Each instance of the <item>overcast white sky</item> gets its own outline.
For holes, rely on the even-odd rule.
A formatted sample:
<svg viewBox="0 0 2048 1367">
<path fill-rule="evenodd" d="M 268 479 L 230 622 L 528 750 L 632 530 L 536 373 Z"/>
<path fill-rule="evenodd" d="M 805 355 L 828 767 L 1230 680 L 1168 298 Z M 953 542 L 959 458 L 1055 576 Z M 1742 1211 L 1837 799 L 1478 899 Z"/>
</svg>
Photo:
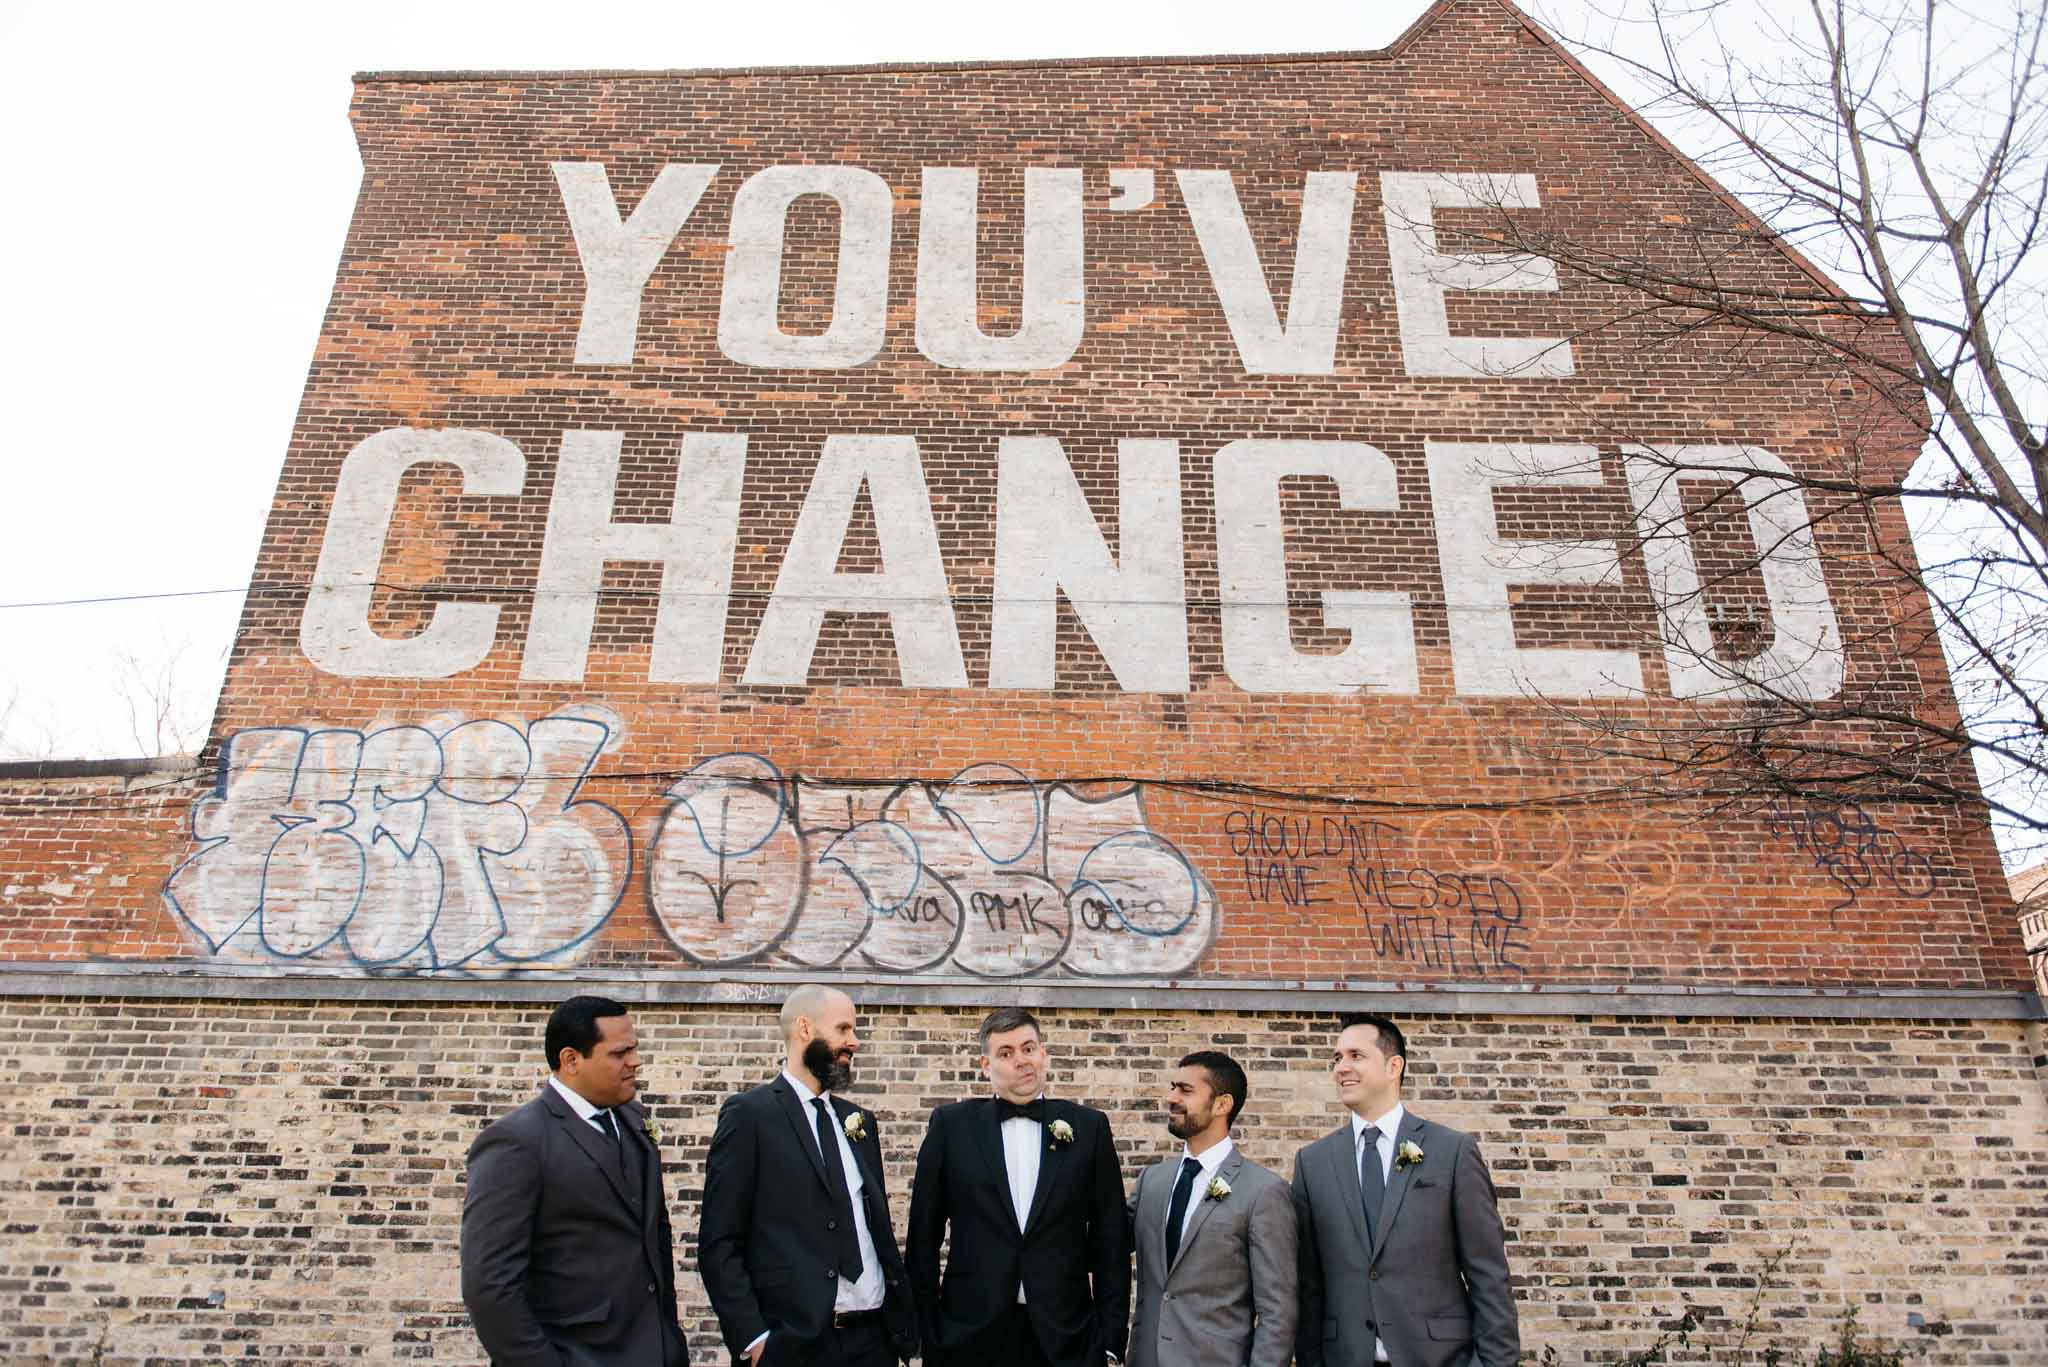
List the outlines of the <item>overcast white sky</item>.
<svg viewBox="0 0 2048 1367">
<path fill-rule="evenodd" d="M 716 6 L 622 3 L 577 10 L 528 0 L 116 6 L 15 0 L 0 7 L 0 150 L 13 188 L 0 221 L 0 372 L 10 387 L 0 460 L 0 758 L 128 756 L 175 749 L 178 738 L 131 724 L 130 704 L 155 686 L 126 677 L 131 662 L 149 673 L 174 660 L 183 736 L 198 739 L 207 724 L 359 184 L 360 165 L 346 113 L 356 70 L 736 66 L 1044 57 L 1355 50 L 1385 46 L 1425 10 L 1428 0 L 1298 0 L 1262 5 L 1220 0 L 1041 0 L 1014 10 L 917 0 L 868 5 L 790 0 Z M 1545 13 L 1582 17 L 1581 0 L 1542 0 Z M 113 603 L 75 600 L 212 591 L 210 595 Z"/>
<path fill-rule="evenodd" d="M 239 588 L 247 582 L 358 188 L 360 165 L 347 114 L 354 71 L 391 69 L 640 68 L 1359 49 L 1385 46 L 1427 7 L 1424 0 L 1256 5 L 1195 0 L 1043 0 L 1014 10 L 918 0 L 869 5 L 782 0 L 740 5 L 471 3 L 108 5 L 0 3 L 0 157 L 13 185 L 0 225 L 0 364 L 11 418 L 0 442 L 0 604 Z M 40 608 L 0 607 L 0 711 L 13 699 L 10 757 L 103 757 L 154 753 L 154 735 L 131 730 L 122 654 L 152 665 L 174 654 L 189 728 L 204 731 L 239 610 L 238 591 L 208 597 Z"/>
</svg>

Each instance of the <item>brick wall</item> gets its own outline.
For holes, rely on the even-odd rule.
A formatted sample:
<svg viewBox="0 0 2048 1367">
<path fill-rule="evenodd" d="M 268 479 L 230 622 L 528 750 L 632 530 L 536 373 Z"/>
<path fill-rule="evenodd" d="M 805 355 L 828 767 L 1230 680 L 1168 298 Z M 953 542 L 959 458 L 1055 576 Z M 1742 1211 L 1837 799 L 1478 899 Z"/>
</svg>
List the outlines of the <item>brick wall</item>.
<svg viewBox="0 0 2048 1367">
<path fill-rule="evenodd" d="M 1764 1260 L 1794 1248 L 1761 1303 L 1771 1341 L 1812 1347 L 1851 1304 L 1869 1331 L 1930 1347 L 1929 1363 L 2015 1364 L 2048 1358 L 2048 1298 L 2040 1237 L 2048 1145 L 2038 1025 L 1473 1016 L 1411 1019 L 1416 1110 L 1480 1135 L 1501 1192 L 1525 1343 L 1585 1363 L 1645 1345 L 1685 1297 L 1710 1310 L 1708 1341 L 1724 1343 L 1748 1310 Z M 541 1006 L 10 999 L 0 1011 L 15 1049 L 14 1084 L 0 1095 L 0 1186 L 8 1206 L 0 1249 L 0 1356 L 9 1362 L 179 1361 L 248 1356 L 287 1361 L 480 1361 L 457 1295 L 457 1235 L 466 1144 L 485 1121 L 527 1098 L 538 1081 Z M 1327 1031 L 1299 1013 L 1045 1011 L 1058 1091 L 1111 1110 L 1128 1177 L 1168 1147 L 1154 1108 L 1163 1060 L 1212 1042 L 1247 1063 L 1252 1089 L 1241 1143 L 1252 1158 L 1288 1172 L 1293 1151 L 1337 1122 L 1320 1062 Z M 718 1100 L 774 1071 L 772 1006 L 637 1009 L 679 1238 L 692 1239 L 705 1150 Z M 868 1008 L 858 1096 L 878 1112 L 899 1231 L 925 1109 L 973 1093 L 973 1008 Z M 686 1246 L 678 1278 L 696 1360 L 723 1356 Z"/>
<path fill-rule="evenodd" d="M 1738 218 L 1720 194 L 1495 0 L 1459 0 L 1382 54 L 789 72 L 362 77 L 351 109 L 366 172 L 201 771 L 150 782 L 0 790 L 0 954 L 17 961 L 111 957 L 347 975 L 613 969 L 974 978 L 2026 989 L 2029 979 L 1978 808 L 1655 797 L 1569 717 L 1599 707 L 1621 725 L 1727 725 L 1739 710 L 1676 695 L 1642 558 L 1626 554 L 1603 583 L 1571 583 L 1559 564 L 1634 534 L 1629 443 L 1764 447 L 1794 472 L 1904 468 L 1918 437 L 1883 392 L 1776 343 L 1660 337 L 1617 289 L 1575 276 L 1552 290 L 1442 290 L 1443 338 L 1415 322 L 1428 283 L 1400 264 L 1415 212 L 1469 235 L 1497 211 L 1588 240 L 1646 241 L 1673 261 Z M 1842 695 L 1897 713 L 1953 713 L 1939 658 L 1895 626 L 1923 609 L 1871 568 L 1905 541 L 1896 507 L 1822 522 L 1816 546 Z M 1715 515 L 1711 487 L 1686 493 L 1691 545 L 1716 613 L 1771 612 L 1749 523 Z M 1573 364 L 1431 373 L 1430 349 L 1567 337 Z M 1412 207 L 1419 176 L 1512 175 L 1522 208 Z M 934 271 L 948 223 L 974 243 L 975 307 L 948 327 Z M 630 326 L 590 291 L 641 239 L 655 242 Z M 1801 265 L 1773 248 L 1719 263 L 1764 291 L 1810 289 Z M 1074 318 L 1072 345 L 983 369 L 966 352 L 1010 347 L 1046 319 Z M 1494 583 L 1474 528 L 1523 544 L 1568 540 Z M 1075 277 L 1031 255 L 1026 223 L 1078 225 Z M 1899 743 L 1901 732 L 1845 721 L 1812 736 L 1849 752 Z M 1579 451 L 1561 483 L 1514 465 L 1535 448 Z M 749 303 L 766 234 L 782 242 L 770 301 Z M 779 217 L 746 209 L 791 176 L 813 177 Z M 969 167 L 981 173 L 976 211 L 943 188 Z M 1641 696 L 1590 698 L 1617 675 L 1640 675 Z M 870 321 L 869 354 L 831 339 Z"/>
<path fill-rule="evenodd" d="M 1908 885 L 1873 875 L 1830 807 L 1775 805 L 1752 817 L 1680 824 L 1672 815 L 1607 812 L 1380 814 L 1159 783 L 1144 786 L 1139 823 L 1179 847 L 1200 877 L 1201 952 L 1126 968 L 1123 977 L 1515 988 L 1534 982 L 2010 990 L 2029 983 L 2015 927 L 1967 866 L 1944 862 L 1938 878 Z M 966 848 L 963 833 L 924 826 L 928 866 L 950 858 L 945 922 L 897 929 L 856 904 L 783 885 L 780 903 L 737 893 L 732 908 L 759 908 L 753 925 L 714 937 L 663 902 L 677 887 L 658 853 L 681 848 L 709 868 L 683 805 L 665 796 L 674 775 L 598 775 L 583 794 L 631 815 L 631 875 L 621 871 L 593 938 L 550 960 L 623 975 L 719 976 L 722 971 L 900 971 L 928 954 L 912 936 L 966 946 L 923 977 L 965 981 L 957 966 L 976 943 L 996 968 L 1069 967 L 1085 951 L 1109 956 L 1138 933 L 1119 932 L 1084 893 L 1061 897 L 1080 863 L 1071 847 L 1055 878 L 1023 882 Z M 210 771 L 164 771 L 130 779 L 0 782 L 0 958 L 18 962 L 106 960 L 301 971 L 361 971 L 345 941 L 265 949 L 258 921 L 208 920 L 192 873 L 214 849 L 189 835 L 214 804 Z M 784 827 L 787 853 L 736 858 L 726 878 L 736 884 L 781 866 L 829 876 L 836 831 L 798 838 Z M 1883 834 L 1898 852 L 1974 843 L 1980 831 L 1924 813 Z M 316 810 L 304 793 L 241 818 L 260 856 L 276 842 L 274 815 Z M 329 916 L 325 932 L 385 916 L 375 876 L 352 914 Z M 1025 931 L 1008 897 L 1020 882 L 1037 891 L 1038 922 Z M 872 804 L 896 791 L 808 786 Z M 1086 818 L 1085 806 L 1053 796 L 1046 810 Z M 1114 975 L 1117 959 L 1090 959 L 1096 978 Z M 243 924 L 218 948 L 202 932 Z M 1083 839 L 1123 828 L 1076 822 Z M 930 823 L 932 789 L 910 785 Z M 993 925 L 1008 913 L 1012 940 L 996 941 Z M 473 905 L 448 892 L 441 910 Z M 430 899 L 411 923 L 430 927 Z M 468 967 L 511 967 L 491 956 Z M 501 906 L 517 909 L 515 882 Z M 421 971 L 416 954 L 396 971 Z"/>
</svg>

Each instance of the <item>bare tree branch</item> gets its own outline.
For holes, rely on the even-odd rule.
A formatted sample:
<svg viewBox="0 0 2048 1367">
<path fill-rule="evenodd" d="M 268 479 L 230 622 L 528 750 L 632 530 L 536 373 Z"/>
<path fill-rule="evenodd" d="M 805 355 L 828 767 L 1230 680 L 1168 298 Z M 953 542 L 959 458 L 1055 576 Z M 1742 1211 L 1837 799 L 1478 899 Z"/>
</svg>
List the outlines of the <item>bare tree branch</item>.
<svg viewBox="0 0 2048 1367">
<path fill-rule="evenodd" d="M 2048 7 L 2024 0 L 1813 0 L 1793 10 L 1755 0 L 1663 0 L 1567 13 L 1535 1 L 1550 30 L 1740 202 L 1702 193 L 1647 227 L 1634 208 L 1603 222 L 1581 202 L 1568 213 L 1506 202 L 1431 225 L 1443 252 L 1546 258 L 1576 309 L 1572 345 L 1694 365 L 1829 397 L 1793 467 L 1743 470 L 1687 449 L 1588 399 L 1585 412 L 1604 434 L 1601 482 L 1663 489 L 1620 546 L 1614 583 L 1652 597 L 1656 620 L 1635 617 L 1642 656 L 1692 680 L 1676 708 L 1656 698 L 1552 706 L 1580 738 L 1559 744 L 1619 766 L 1646 795 L 1924 802 L 1983 812 L 2028 850 L 2048 845 L 2048 270 L 2035 251 L 2048 221 Z M 1830 639 L 1788 640 L 1769 578 L 1807 575 L 1853 609 Z M 1850 660 L 1835 690 L 1818 697 L 1801 665 L 1834 650 Z M 1785 269 L 1789 247 L 1819 268 Z M 1945 654 L 1951 690 L 1941 689 L 1936 649 Z M 1668 574 L 1678 540 L 1687 574 Z"/>
</svg>

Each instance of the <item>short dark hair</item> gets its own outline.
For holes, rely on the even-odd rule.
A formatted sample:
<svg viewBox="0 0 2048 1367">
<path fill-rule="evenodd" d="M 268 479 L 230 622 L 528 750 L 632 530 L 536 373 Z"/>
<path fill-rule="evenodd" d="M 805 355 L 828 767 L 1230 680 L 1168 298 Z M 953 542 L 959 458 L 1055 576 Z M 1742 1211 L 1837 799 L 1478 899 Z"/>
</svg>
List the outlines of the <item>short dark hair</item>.
<svg viewBox="0 0 2048 1367">
<path fill-rule="evenodd" d="M 1370 1026 L 1377 1032 L 1377 1044 L 1384 1057 L 1400 1057 L 1403 1061 L 1405 1074 L 1407 1057 L 1405 1038 L 1401 1030 L 1390 1018 L 1374 1013 L 1346 1013 L 1339 1017 L 1339 1034 L 1355 1026 Z"/>
<path fill-rule="evenodd" d="M 1187 1054 L 1179 1060 L 1179 1067 L 1197 1067 L 1203 1069 L 1214 1092 L 1232 1097 L 1233 1105 L 1227 1119 L 1226 1128 L 1232 1128 L 1243 1113 L 1248 1092 L 1248 1080 L 1243 1068 L 1227 1054 L 1212 1050 L 1199 1050 Z"/>
<path fill-rule="evenodd" d="M 562 1049 L 574 1048 L 580 1057 L 590 1055 L 600 1039 L 601 1031 L 597 1023 L 601 1018 L 625 1016 L 629 1011 L 625 1005 L 606 997 L 586 995 L 571 998 L 559 1005 L 550 1016 L 545 1029 L 544 1042 L 550 1072 L 559 1071 Z"/>
<path fill-rule="evenodd" d="M 1031 1012 L 1019 1006 L 1012 1006 L 995 1009 L 982 1020 L 978 1029 L 980 1052 L 985 1055 L 989 1052 L 989 1043 L 993 1035 L 1010 1032 L 1027 1026 L 1031 1028 L 1036 1038 L 1042 1043 L 1044 1036 L 1038 1020 Z"/>
</svg>

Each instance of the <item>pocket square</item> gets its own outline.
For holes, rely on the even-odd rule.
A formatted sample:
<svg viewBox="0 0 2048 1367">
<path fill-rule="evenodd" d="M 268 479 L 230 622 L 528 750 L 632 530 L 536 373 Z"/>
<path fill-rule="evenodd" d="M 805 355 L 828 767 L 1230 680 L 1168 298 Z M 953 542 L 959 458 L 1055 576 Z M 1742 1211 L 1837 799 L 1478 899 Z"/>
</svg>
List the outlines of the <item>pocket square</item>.
<svg viewBox="0 0 2048 1367">
<path fill-rule="evenodd" d="M 1436 1180 L 1432 1179 L 1418 1179 L 1412 1184 L 1417 1189 L 1434 1187 L 1440 1184 Z"/>
</svg>

